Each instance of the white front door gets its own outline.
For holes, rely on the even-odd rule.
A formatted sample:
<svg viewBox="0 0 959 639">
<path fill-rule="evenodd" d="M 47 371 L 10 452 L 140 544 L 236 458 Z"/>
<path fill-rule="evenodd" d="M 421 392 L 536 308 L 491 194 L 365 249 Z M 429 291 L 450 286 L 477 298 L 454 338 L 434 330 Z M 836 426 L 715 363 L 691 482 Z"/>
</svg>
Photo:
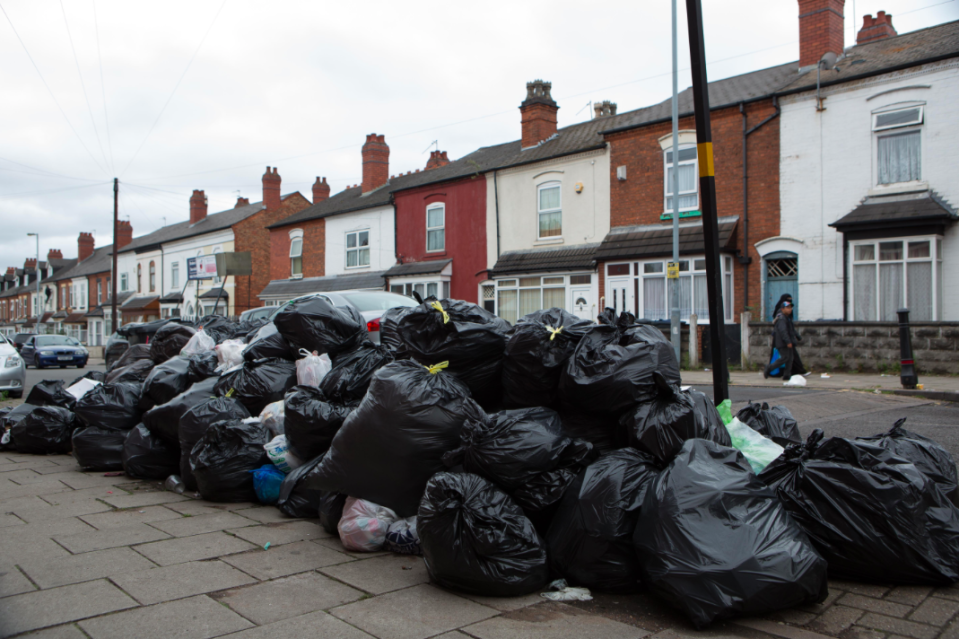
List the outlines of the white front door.
<svg viewBox="0 0 959 639">
<path fill-rule="evenodd" d="M 573 314 L 582 319 L 595 321 L 598 314 L 593 301 L 592 289 L 588 287 L 583 288 L 571 288 Z"/>
<path fill-rule="evenodd" d="M 607 296 L 605 302 L 606 307 L 615 309 L 617 316 L 624 311 L 628 311 L 632 312 L 633 308 L 631 290 L 631 278 L 627 277 L 623 278 L 612 278 L 607 280 Z"/>
</svg>

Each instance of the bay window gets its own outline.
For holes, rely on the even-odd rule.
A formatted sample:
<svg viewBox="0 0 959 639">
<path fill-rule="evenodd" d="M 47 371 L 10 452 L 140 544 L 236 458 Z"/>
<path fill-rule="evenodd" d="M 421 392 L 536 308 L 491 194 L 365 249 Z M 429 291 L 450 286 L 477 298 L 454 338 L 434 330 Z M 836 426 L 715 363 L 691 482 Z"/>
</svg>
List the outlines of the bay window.
<svg viewBox="0 0 959 639">
<path fill-rule="evenodd" d="M 698 194 L 698 169 L 697 150 L 694 145 L 680 146 L 678 154 L 678 179 L 679 209 L 680 213 L 698 210 L 699 205 Z M 665 151 L 664 158 L 665 191 L 664 196 L 664 217 L 671 217 L 674 205 L 673 196 L 677 187 L 677 180 L 673 164 L 673 153 L 671 148 Z"/>
<path fill-rule="evenodd" d="M 559 183 L 553 182 L 538 186 L 538 238 L 543 239 L 562 236 L 561 187 Z"/>
<path fill-rule="evenodd" d="M 414 291 L 424 299 L 431 296 L 441 299 L 448 299 L 450 295 L 450 281 L 423 280 L 406 282 L 391 282 L 390 288 L 391 292 L 412 297 Z"/>
<path fill-rule="evenodd" d="M 498 316 L 514 324 L 520 318 L 535 311 L 557 307 L 566 310 L 566 276 L 536 276 L 497 280 L 498 296 L 497 300 Z"/>
<path fill-rule="evenodd" d="M 709 309 L 707 289 L 706 260 L 701 258 L 679 260 L 679 277 L 675 279 L 666 279 L 666 261 L 649 261 L 636 264 L 639 317 L 655 321 L 669 321 L 672 295 L 678 286 L 680 316 L 681 320 L 688 321 L 690 314 L 695 313 L 700 322 L 709 321 Z M 720 256 L 725 321 L 733 321 L 733 261 L 731 256 Z"/>
<path fill-rule="evenodd" d="M 852 268 L 853 315 L 855 321 L 897 321 L 897 310 L 905 306 L 910 309 L 910 321 L 933 321 L 939 318 L 941 279 L 941 238 L 928 237 L 895 239 L 854 243 L 851 247 Z"/>
<path fill-rule="evenodd" d="M 350 232 L 346 234 L 346 267 L 351 268 L 370 266 L 369 230 Z"/>
</svg>

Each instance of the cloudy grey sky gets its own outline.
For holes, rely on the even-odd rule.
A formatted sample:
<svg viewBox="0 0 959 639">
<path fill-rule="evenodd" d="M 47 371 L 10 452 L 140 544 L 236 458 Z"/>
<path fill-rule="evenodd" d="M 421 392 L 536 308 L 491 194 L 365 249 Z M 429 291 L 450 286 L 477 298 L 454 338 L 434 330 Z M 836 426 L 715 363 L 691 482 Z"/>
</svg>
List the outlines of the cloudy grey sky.
<svg viewBox="0 0 959 639">
<path fill-rule="evenodd" d="M 78 231 L 95 231 L 98 246 L 112 242 L 112 177 L 120 177 L 120 216 L 131 221 L 136 236 L 188 218 L 191 190 L 205 189 L 212 212 L 232 207 L 237 194 L 259 201 L 265 165 L 279 166 L 284 193 L 298 190 L 309 198 L 315 176 L 327 176 L 334 192 L 361 181 L 360 149 L 367 133 L 384 133 L 391 148 L 391 174 L 424 167 L 433 140 L 454 159 L 481 147 L 519 138 L 519 104 L 525 96 L 525 82 L 538 78 L 551 81 L 562 127 L 589 118 L 588 101 L 610 99 L 624 112 L 666 99 L 670 91 L 670 4 L 667 0 L 427 2 L 356 2 L 217 0 L 166 0 L 161 3 L 95 0 L 0 0 L 0 87 L 0 252 L 2 267 L 20 265 L 36 251 L 30 232 L 41 232 L 41 257 L 52 247 L 74 258 Z M 796 0 L 704 0 L 708 77 L 717 79 L 798 59 L 798 10 Z M 846 0 L 846 45 L 852 44 L 863 14 L 887 10 L 900 34 L 959 18 L 959 0 L 855 0 Z M 680 90 L 689 85 L 684 2 L 680 0 Z"/>
</svg>

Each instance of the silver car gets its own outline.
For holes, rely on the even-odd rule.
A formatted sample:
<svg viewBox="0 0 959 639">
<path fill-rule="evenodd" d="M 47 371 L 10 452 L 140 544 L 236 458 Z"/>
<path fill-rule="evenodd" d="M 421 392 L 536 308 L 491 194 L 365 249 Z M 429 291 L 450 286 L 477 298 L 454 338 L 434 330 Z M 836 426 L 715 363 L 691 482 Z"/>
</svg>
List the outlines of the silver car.
<svg viewBox="0 0 959 639">
<path fill-rule="evenodd" d="M 277 308 L 274 306 L 266 306 L 252 309 L 242 312 L 239 318 L 240 321 L 248 321 L 257 320 L 263 318 L 270 318 Z"/>
<path fill-rule="evenodd" d="M 21 398 L 24 390 L 26 374 L 26 367 L 24 361 L 8 338 L 0 335 L 0 392 L 7 392 L 11 398 Z"/>
<path fill-rule="evenodd" d="M 319 297 L 323 298 L 334 306 L 353 306 L 358 310 L 366 321 L 370 339 L 375 343 L 380 343 L 380 319 L 386 310 L 397 307 L 408 307 L 417 306 L 418 302 L 409 297 L 386 291 L 352 290 L 310 294 L 298 297 L 289 301 Z M 286 305 L 281 303 L 270 316 L 271 321 Z"/>
</svg>

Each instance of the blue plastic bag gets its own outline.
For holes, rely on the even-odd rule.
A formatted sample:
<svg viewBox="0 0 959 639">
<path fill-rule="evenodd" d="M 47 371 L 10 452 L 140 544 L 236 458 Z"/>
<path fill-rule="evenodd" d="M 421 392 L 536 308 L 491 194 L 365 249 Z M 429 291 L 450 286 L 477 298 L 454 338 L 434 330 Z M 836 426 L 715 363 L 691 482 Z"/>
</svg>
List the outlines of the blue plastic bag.
<svg viewBox="0 0 959 639">
<path fill-rule="evenodd" d="M 279 498 L 280 490 L 285 474 L 272 464 L 268 464 L 252 471 L 253 475 L 255 492 L 260 503 L 269 505 L 276 504 Z"/>
<path fill-rule="evenodd" d="M 770 363 L 773 364 L 782 359 L 781 355 L 777 348 L 774 348 Z M 783 373 L 783 366 L 781 363 L 777 368 L 773 369 L 769 374 L 770 376 L 775 377 L 781 376 Z"/>
</svg>

